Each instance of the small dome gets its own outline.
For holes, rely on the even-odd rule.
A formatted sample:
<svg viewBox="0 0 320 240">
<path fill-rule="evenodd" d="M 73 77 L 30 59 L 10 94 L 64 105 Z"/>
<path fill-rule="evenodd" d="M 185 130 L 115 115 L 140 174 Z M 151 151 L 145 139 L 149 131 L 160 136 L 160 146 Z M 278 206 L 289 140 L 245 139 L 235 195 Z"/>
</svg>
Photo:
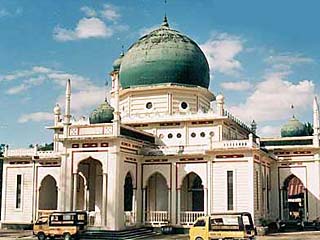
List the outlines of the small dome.
<svg viewBox="0 0 320 240">
<path fill-rule="evenodd" d="M 220 94 L 216 96 L 216 101 L 220 103 L 223 103 L 224 101 L 224 96 L 221 94 Z"/>
<path fill-rule="evenodd" d="M 105 123 L 111 123 L 113 119 L 113 116 L 114 108 L 106 101 L 103 103 L 94 110 L 90 115 L 89 120 L 90 120 L 90 124 Z"/>
<path fill-rule="evenodd" d="M 307 133 L 306 126 L 293 116 L 286 124 L 282 126 L 281 131 L 281 137 L 290 137 L 301 136 L 305 136 L 309 135 Z"/>
<path fill-rule="evenodd" d="M 121 61 L 120 74 L 120 82 L 123 89 L 138 86 L 165 84 L 173 84 L 191 86 L 200 86 L 204 88 L 208 88 L 210 79 L 209 72 L 209 66 L 206 58 L 204 54 L 197 44 L 193 40 L 181 33 L 170 28 L 166 18 L 165 17 L 163 24 L 157 29 L 142 37 L 135 43 L 131 46 Z"/>
<path fill-rule="evenodd" d="M 113 70 L 115 71 L 119 71 L 120 70 L 120 66 L 121 66 L 122 59 L 124 55 L 122 52 L 120 56 L 118 56 L 120 57 L 116 59 L 113 63 Z"/>
<path fill-rule="evenodd" d="M 54 114 L 57 115 L 61 115 L 61 108 L 59 104 L 56 104 L 56 105 L 53 110 Z"/>
</svg>

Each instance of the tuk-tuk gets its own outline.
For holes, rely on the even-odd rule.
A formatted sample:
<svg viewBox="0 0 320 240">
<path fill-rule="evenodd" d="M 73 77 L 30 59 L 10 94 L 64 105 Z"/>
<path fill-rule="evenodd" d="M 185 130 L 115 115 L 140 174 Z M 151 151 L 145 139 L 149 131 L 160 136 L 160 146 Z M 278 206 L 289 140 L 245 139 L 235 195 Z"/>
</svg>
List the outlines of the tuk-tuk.
<svg viewBox="0 0 320 240">
<path fill-rule="evenodd" d="M 33 234 L 37 236 L 38 240 L 44 240 L 48 237 L 50 238 L 61 237 L 65 240 L 78 239 L 79 234 L 84 231 L 87 224 L 87 213 L 84 211 L 77 211 L 73 212 L 54 212 L 48 215 L 40 216 L 36 222 L 33 227 Z"/>
<path fill-rule="evenodd" d="M 195 221 L 194 225 L 190 229 L 189 234 L 190 240 L 225 239 L 254 239 L 256 234 L 256 230 L 253 223 L 252 218 L 250 213 L 246 212 L 240 212 L 236 213 L 229 213 L 213 214 L 209 216 L 200 217 Z"/>
</svg>

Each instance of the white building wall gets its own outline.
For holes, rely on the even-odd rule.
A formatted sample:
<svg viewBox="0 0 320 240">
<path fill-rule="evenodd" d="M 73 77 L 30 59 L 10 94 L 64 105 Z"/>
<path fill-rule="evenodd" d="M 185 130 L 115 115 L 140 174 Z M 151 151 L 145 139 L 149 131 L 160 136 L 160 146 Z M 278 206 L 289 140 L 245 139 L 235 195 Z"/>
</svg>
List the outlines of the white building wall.
<svg viewBox="0 0 320 240">
<path fill-rule="evenodd" d="M 251 208 L 250 204 L 251 200 L 250 201 L 251 196 L 248 184 L 249 180 L 249 175 L 248 162 L 244 161 L 232 161 L 230 158 L 230 162 L 226 161 L 222 162 L 214 162 L 212 165 L 212 197 L 211 195 L 212 203 L 212 212 L 227 212 L 227 171 L 233 171 L 234 175 L 234 211 L 247 211 Z"/>
<path fill-rule="evenodd" d="M 11 166 L 5 165 L 4 171 L 6 171 L 5 187 L 6 197 L 3 204 L 5 205 L 4 214 L 4 218 L 1 222 L 8 223 L 31 223 L 32 219 L 33 201 L 33 170 L 32 166 L 25 166 L 21 167 L 17 166 Z M 17 175 L 22 175 L 21 190 L 21 208 L 17 209 L 16 206 L 17 181 L 17 180 Z"/>
</svg>

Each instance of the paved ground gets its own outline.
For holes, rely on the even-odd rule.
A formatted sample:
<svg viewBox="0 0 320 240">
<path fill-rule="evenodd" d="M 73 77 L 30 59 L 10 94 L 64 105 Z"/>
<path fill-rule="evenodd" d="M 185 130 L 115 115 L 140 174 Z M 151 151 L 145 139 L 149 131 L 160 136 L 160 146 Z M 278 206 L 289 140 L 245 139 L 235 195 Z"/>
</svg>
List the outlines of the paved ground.
<svg viewBox="0 0 320 240">
<path fill-rule="evenodd" d="M 317 232 L 311 232 L 289 233 L 283 233 L 273 234 L 268 236 L 264 236 L 258 237 L 255 239 L 260 240 L 303 240 L 316 239 L 320 239 L 320 233 L 319 231 Z M 0 240 L 31 240 L 35 240 L 36 238 L 32 236 L 32 231 L 22 231 L 4 230 L 0 230 Z M 186 235 L 164 235 L 153 239 L 162 240 L 188 240 L 188 236 Z"/>
</svg>

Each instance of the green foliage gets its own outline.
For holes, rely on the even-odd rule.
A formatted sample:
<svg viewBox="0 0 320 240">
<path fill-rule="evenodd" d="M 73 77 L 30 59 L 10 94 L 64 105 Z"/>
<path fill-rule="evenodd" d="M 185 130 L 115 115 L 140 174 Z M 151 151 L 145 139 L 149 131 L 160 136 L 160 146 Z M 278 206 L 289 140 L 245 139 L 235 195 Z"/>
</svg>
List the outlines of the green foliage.
<svg viewBox="0 0 320 240">
<path fill-rule="evenodd" d="M 309 122 L 305 123 L 304 122 L 304 127 L 305 125 L 306 132 L 308 136 L 312 136 L 313 134 L 313 125 Z"/>
<path fill-rule="evenodd" d="M 39 145 L 38 148 L 39 151 L 52 151 L 53 149 L 53 142 L 49 144 L 45 143 L 44 147 L 43 145 Z"/>
<path fill-rule="evenodd" d="M 5 144 L 0 144 L 0 158 L 4 157 L 3 156 L 4 151 L 5 147 Z"/>
<path fill-rule="evenodd" d="M 264 227 L 269 225 L 272 221 L 268 219 L 262 218 L 260 218 L 259 221 L 262 227 L 263 226 Z"/>
</svg>

